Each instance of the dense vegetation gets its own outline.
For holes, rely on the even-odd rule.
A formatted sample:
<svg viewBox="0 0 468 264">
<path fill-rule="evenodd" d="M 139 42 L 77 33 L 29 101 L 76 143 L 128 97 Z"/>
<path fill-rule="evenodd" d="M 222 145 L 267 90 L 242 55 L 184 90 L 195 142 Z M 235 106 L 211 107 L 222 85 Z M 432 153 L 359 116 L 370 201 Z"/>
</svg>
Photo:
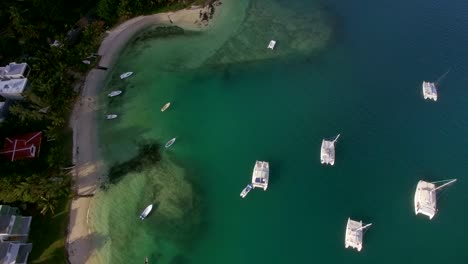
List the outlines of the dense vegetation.
<svg viewBox="0 0 468 264">
<path fill-rule="evenodd" d="M 96 52 L 104 31 L 111 25 L 133 16 L 184 7 L 196 2 L 205 2 L 205 0 L 84 0 L 77 1 L 62 0 L 2 0 L 2 7 L 0 11 L 0 65 L 4 66 L 10 62 L 27 62 L 32 69 L 28 79 L 29 88 L 25 94 L 25 100 L 15 102 L 10 108 L 8 117 L 0 126 L 0 146 L 6 136 L 43 130 L 44 134 L 39 158 L 12 162 L 0 157 L 0 204 L 4 203 L 19 206 L 25 210 L 25 214 L 34 216 L 31 236 L 35 243 L 44 243 L 33 247 L 33 263 L 65 263 L 63 250 L 69 200 L 72 195 L 69 168 L 72 164 L 72 133 L 68 128 L 68 120 L 75 100 L 79 92 L 84 76 L 93 64 L 88 65 L 81 62 Z M 154 145 L 146 148 L 148 152 L 159 148 Z M 60 42 L 60 46 L 50 46 L 56 40 Z M 38 228 L 56 231 L 43 233 Z M 57 255 L 57 250 L 63 253 Z"/>
</svg>

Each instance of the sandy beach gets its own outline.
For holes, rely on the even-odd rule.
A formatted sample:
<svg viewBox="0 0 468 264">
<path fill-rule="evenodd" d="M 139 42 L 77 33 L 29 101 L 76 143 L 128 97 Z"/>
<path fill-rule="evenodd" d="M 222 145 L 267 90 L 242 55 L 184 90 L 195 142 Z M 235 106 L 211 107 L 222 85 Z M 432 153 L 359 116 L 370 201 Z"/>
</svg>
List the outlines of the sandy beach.
<svg viewBox="0 0 468 264">
<path fill-rule="evenodd" d="M 74 192 L 75 196 L 71 204 L 70 219 L 68 228 L 67 247 L 70 264 L 93 263 L 93 233 L 88 224 L 88 212 L 92 197 L 98 188 L 105 169 L 99 157 L 99 151 L 97 138 L 96 115 L 98 108 L 97 99 L 98 93 L 104 82 L 107 74 L 107 70 L 97 69 L 92 69 L 86 77 L 81 93 L 74 108 L 70 121 L 70 126 L 73 130 L 74 153 L 73 158 L 75 166 L 73 173 L 74 183 Z M 187 30 L 202 30 L 208 28 L 208 22 L 200 20 L 200 12 L 207 12 L 208 8 L 193 7 L 175 12 L 161 13 L 148 16 L 140 16 L 127 21 L 106 32 L 107 34 L 100 46 L 98 53 L 101 57 L 98 65 L 103 68 L 111 68 L 116 59 L 121 51 L 134 35 L 151 25 L 160 24 L 176 25 Z"/>
</svg>

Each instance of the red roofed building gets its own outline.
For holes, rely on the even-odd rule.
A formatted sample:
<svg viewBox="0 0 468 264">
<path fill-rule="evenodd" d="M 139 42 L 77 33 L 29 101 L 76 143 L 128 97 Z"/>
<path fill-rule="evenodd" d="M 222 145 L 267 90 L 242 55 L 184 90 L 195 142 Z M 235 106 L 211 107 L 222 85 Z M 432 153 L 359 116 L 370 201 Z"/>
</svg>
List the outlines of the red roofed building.
<svg viewBox="0 0 468 264">
<path fill-rule="evenodd" d="M 5 140 L 3 149 L 0 151 L 0 155 L 6 156 L 11 161 L 30 158 L 34 158 L 39 156 L 40 148 L 42 137 L 42 132 L 35 132 L 12 137 L 7 137 Z"/>
</svg>

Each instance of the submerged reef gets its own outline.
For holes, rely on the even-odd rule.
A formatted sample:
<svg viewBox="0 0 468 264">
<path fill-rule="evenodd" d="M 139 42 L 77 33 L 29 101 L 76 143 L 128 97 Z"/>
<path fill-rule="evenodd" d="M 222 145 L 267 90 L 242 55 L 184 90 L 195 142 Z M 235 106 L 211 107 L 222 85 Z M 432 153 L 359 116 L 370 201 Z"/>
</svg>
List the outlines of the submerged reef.
<svg viewBox="0 0 468 264">
<path fill-rule="evenodd" d="M 289 55 L 298 54 L 303 54 L 308 55 L 323 50 L 331 40 L 332 32 L 332 23 L 326 11 L 318 3 L 313 9 L 307 8 L 307 12 L 299 13 L 292 11 L 286 6 L 282 6 L 275 1 L 267 0 L 253 0 L 249 7 L 244 21 L 238 31 L 208 60 L 208 64 L 223 64 L 238 63 L 268 59 Z M 277 44 L 274 50 L 267 49 L 270 40 L 276 40 Z"/>
</svg>

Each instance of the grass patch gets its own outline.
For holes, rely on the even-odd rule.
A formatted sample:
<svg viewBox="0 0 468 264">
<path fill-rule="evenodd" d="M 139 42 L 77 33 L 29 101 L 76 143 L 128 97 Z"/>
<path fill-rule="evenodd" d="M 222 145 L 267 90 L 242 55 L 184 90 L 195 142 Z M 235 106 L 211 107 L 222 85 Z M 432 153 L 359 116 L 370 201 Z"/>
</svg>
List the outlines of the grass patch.
<svg viewBox="0 0 468 264">
<path fill-rule="evenodd" d="M 30 240 L 33 245 L 32 251 L 29 259 L 29 263 L 41 264 L 50 263 L 67 263 L 67 255 L 65 247 L 67 232 L 67 228 L 69 220 L 69 210 L 71 201 L 68 197 L 64 197 L 60 201 L 57 207 L 54 215 L 50 214 L 44 216 L 40 214 L 34 215 L 31 223 Z"/>
</svg>

